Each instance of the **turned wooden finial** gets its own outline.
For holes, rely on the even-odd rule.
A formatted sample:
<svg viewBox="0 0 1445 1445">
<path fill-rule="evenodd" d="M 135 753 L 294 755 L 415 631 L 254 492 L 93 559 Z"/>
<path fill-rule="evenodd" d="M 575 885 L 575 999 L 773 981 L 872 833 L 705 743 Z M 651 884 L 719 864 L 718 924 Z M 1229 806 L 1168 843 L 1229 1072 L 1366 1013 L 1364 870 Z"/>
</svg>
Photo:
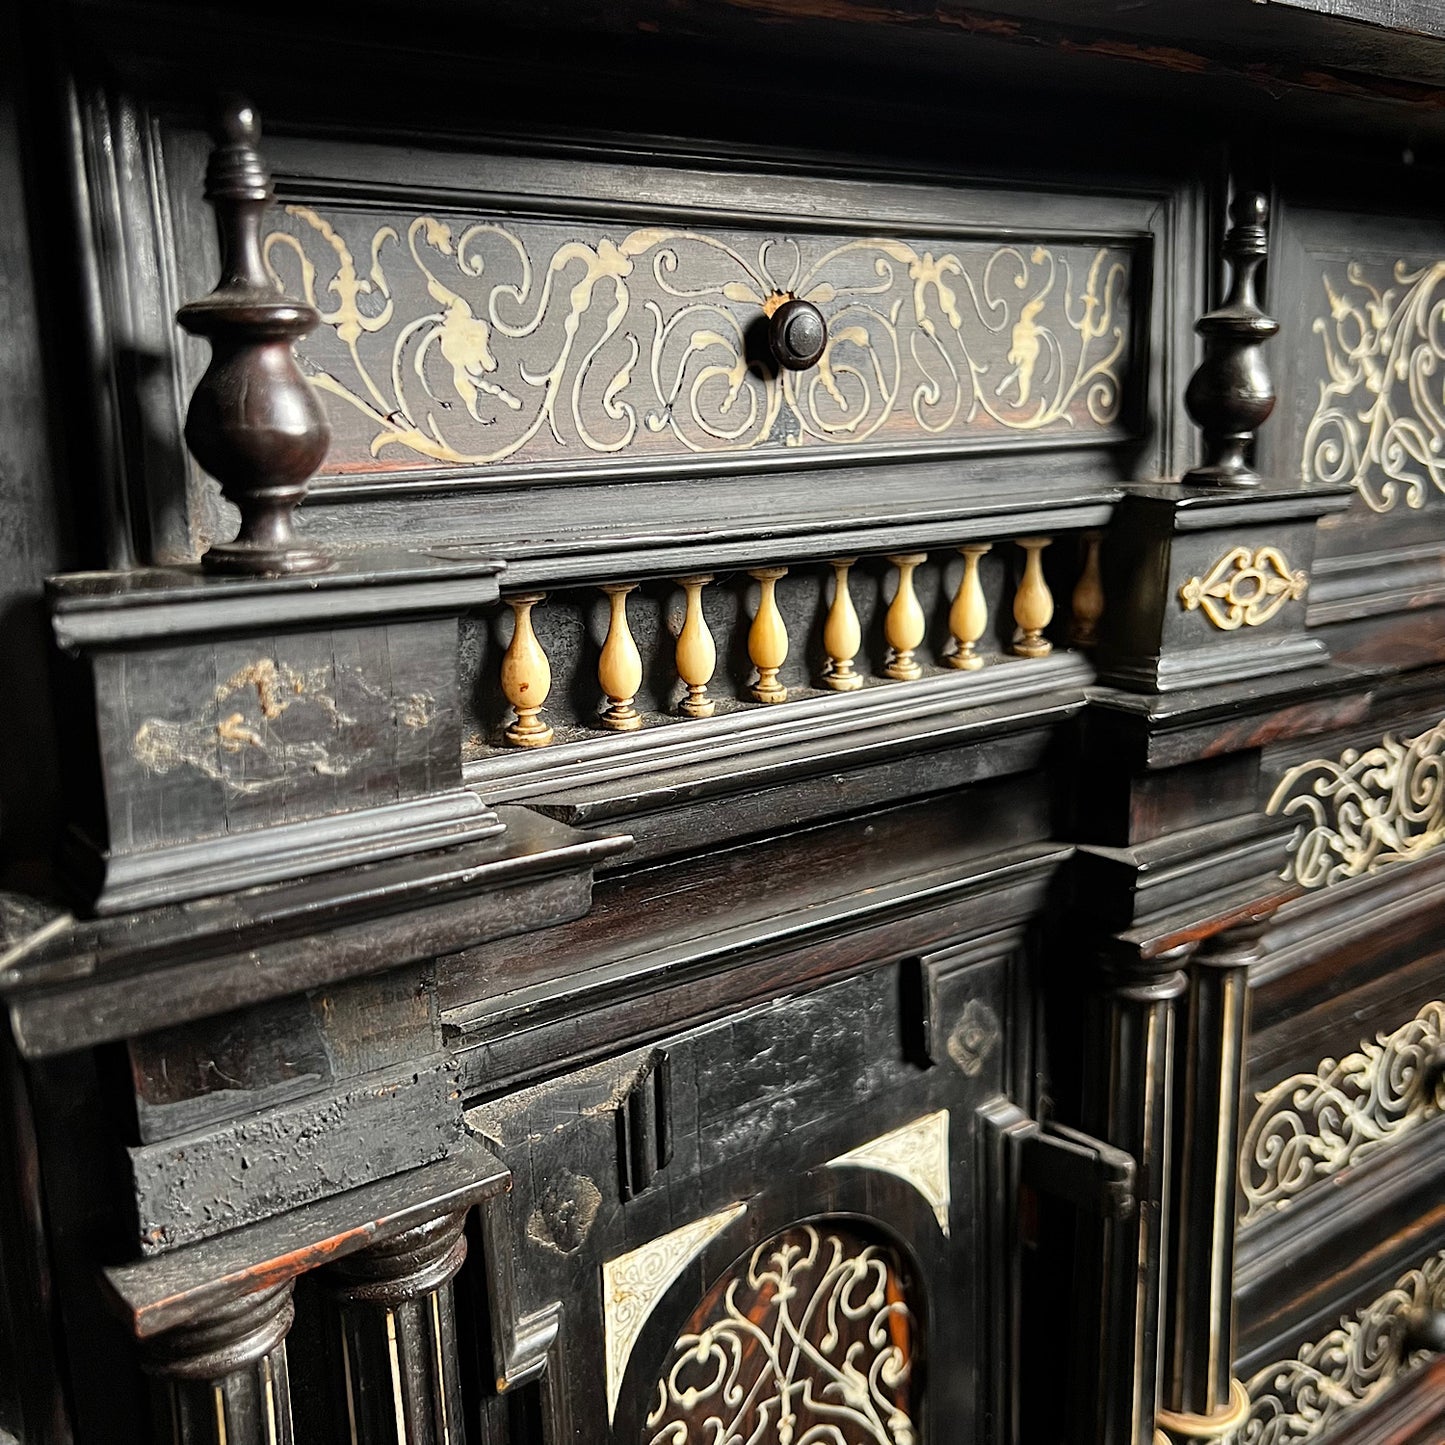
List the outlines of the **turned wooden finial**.
<svg viewBox="0 0 1445 1445">
<path fill-rule="evenodd" d="M 788 573 L 786 567 L 750 569 L 749 575 L 760 583 L 760 594 L 758 608 L 748 633 L 748 647 L 750 659 L 759 675 L 750 688 L 752 695 L 758 702 L 773 703 L 786 701 L 787 689 L 779 680 L 779 672 L 788 654 L 788 641 L 785 623 L 777 604 L 775 583 Z"/>
<path fill-rule="evenodd" d="M 553 741 L 553 729 L 541 719 L 540 712 L 551 688 L 551 677 L 548 659 L 537 638 L 531 620 L 532 607 L 546 599 L 544 593 L 531 593 L 506 598 L 513 610 L 515 621 L 512 639 L 502 659 L 501 684 L 504 695 L 516 713 L 515 721 L 505 729 L 505 737 L 512 745 L 524 747 L 541 747 Z"/>
<path fill-rule="evenodd" d="M 914 573 L 926 560 L 926 554 L 909 554 L 887 558 L 898 570 L 897 589 L 885 615 L 885 637 L 890 650 L 884 671 L 887 676 L 896 680 L 913 680 L 922 676 L 922 667 L 915 657 L 915 650 L 922 643 L 925 633 L 925 619 L 914 588 Z"/>
<path fill-rule="evenodd" d="M 601 726 L 615 730 L 633 730 L 642 726 L 642 717 L 633 704 L 643 676 L 641 657 L 631 633 L 626 610 L 626 596 L 637 588 L 637 583 L 602 584 L 601 590 L 609 597 L 610 612 L 608 633 L 599 659 L 598 678 L 607 702 L 600 717 Z"/>
<path fill-rule="evenodd" d="M 679 704 L 679 711 L 689 717 L 702 718 L 713 716 L 716 703 L 707 696 L 707 688 L 716 667 L 716 647 L 703 613 L 701 596 L 703 587 L 714 579 L 710 574 L 677 579 L 686 596 L 686 609 L 683 625 L 677 638 L 676 666 L 679 677 L 689 691 Z"/>
<path fill-rule="evenodd" d="M 233 542 L 213 546 L 202 559 L 208 568 L 221 572 L 270 575 L 322 570 L 332 564 L 323 553 L 294 545 L 291 517 L 327 452 L 331 432 L 315 394 L 297 365 L 291 346 L 320 323 L 313 307 L 280 297 L 266 274 L 261 253 L 261 219 L 272 198 L 271 184 L 256 148 L 261 130 L 255 112 L 244 102 L 232 101 L 221 115 L 207 169 L 205 197 L 215 211 L 222 258 L 221 279 L 210 296 L 183 306 L 176 317 L 183 328 L 210 341 L 212 358 L 192 397 L 185 427 L 187 444 L 201 466 L 220 483 L 223 493 L 241 511 L 241 529 Z"/>
<path fill-rule="evenodd" d="M 1100 549 L 1102 533 L 1095 529 L 1083 534 L 1081 541 L 1083 560 L 1079 577 L 1071 597 L 1072 613 L 1070 639 L 1076 647 L 1091 648 L 1097 644 L 1098 625 L 1103 615 L 1105 602 L 1100 571 Z"/>
<path fill-rule="evenodd" d="M 851 598 L 848 577 L 856 558 L 834 559 L 830 564 L 834 574 L 834 594 L 825 623 L 823 640 L 827 661 L 823 681 L 831 690 L 844 691 L 856 690 L 863 685 L 863 678 L 855 669 L 854 660 L 861 646 L 861 631 L 858 616 Z"/>
<path fill-rule="evenodd" d="M 1019 539 L 1017 544 L 1025 553 L 1025 567 L 1014 599 L 1014 615 L 1019 631 L 1013 643 L 1014 654 L 1028 658 L 1048 657 L 1053 647 L 1041 634 L 1053 618 L 1053 600 L 1042 570 L 1041 555 L 1052 539 L 1042 538 Z"/>
<path fill-rule="evenodd" d="M 975 670 L 984 666 L 984 658 L 975 650 L 987 627 L 987 605 L 979 575 L 979 560 L 990 551 L 990 544 L 964 545 L 958 549 L 965 560 L 964 572 L 950 610 L 949 627 L 956 646 L 943 660 L 951 667 L 962 670 Z"/>
<path fill-rule="evenodd" d="M 1267 254 L 1267 207 L 1264 197 L 1254 192 L 1238 195 L 1231 208 L 1232 225 L 1224 242 L 1224 255 L 1233 275 L 1225 304 L 1200 318 L 1195 329 L 1204 337 L 1205 353 L 1184 394 L 1188 412 L 1204 434 L 1205 462 L 1183 475 L 1186 483 L 1225 486 L 1256 486 L 1261 480 L 1246 458 L 1257 428 L 1271 415 L 1277 398 L 1263 355 L 1263 344 L 1279 330 L 1278 323 L 1262 312 L 1257 297 L 1257 273 Z"/>
</svg>

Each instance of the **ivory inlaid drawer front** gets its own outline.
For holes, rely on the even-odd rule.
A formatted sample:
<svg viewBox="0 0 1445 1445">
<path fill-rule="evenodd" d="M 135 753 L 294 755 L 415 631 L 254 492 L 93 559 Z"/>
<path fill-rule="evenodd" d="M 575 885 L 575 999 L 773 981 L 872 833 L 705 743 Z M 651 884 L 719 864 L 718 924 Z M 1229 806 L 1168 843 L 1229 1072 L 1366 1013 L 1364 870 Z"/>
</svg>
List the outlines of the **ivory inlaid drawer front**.
<svg viewBox="0 0 1445 1445">
<path fill-rule="evenodd" d="M 875 447 L 887 443 L 964 448 L 1008 440 L 1108 438 L 1119 421 L 1132 359 L 1130 293 L 1136 279 L 1133 252 L 1124 244 L 826 232 L 586 219 L 542 220 L 509 216 L 499 209 L 363 209 L 293 204 L 276 213 L 264 256 L 280 287 L 318 307 L 324 325 L 297 345 L 303 368 L 321 393 L 334 433 L 324 473 L 527 464 L 630 463 L 695 455 Z M 769 353 L 768 321 L 787 297 L 814 305 L 826 330 L 817 362 L 795 371 Z"/>
<path fill-rule="evenodd" d="M 1244 1383 L 1249 1397 L 1249 1415 L 1228 1438 L 1228 1445 L 1297 1445 L 1324 1440 L 1387 1393 L 1427 1357 L 1411 1335 L 1411 1322 L 1445 1307 L 1445 1252 L 1438 1252 L 1401 1273 L 1390 1286 L 1361 1306 L 1345 1312 L 1289 1352 L 1276 1355 L 1250 1370 Z"/>
<path fill-rule="evenodd" d="M 1440 1063 L 1445 1043 L 1445 1002 L 1431 1002 L 1393 1029 L 1363 1038 L 1355 1049 L 1337 1058 L 1323 1057 L 1314 1068 L 1295 1072 L 1267 1089 L 1246 1096 L 1240 1154 L 1241 1224 L 1247 1227 L 1292 1208 L 1310 1192 L 1346 1170 L 1396 1144 L 1439 1113 L 1445 1101 Z"/>
</svg>

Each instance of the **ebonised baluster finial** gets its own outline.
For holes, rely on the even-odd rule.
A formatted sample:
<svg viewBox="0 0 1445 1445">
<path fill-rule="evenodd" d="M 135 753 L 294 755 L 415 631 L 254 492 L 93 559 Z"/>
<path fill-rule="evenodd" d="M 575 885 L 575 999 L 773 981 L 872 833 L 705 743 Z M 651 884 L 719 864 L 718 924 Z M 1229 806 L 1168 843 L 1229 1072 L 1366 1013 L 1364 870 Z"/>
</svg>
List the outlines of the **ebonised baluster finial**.
<svg viewBox="0 0 1445 1445">
<path fill-rule="evenodd" d="M 1261 479 L 1247 460 L 1256 430 L 1272 413 L 1277 398 L 1263 355 L 1263 344 L 1278 332 L 1278 323 L 1263 313 L 1258 303 L 1256 275 L 1267 254 L 1267 206 L 1263 195 L 1242 192 L 1230 207 L 1232 224 L 1224 242 L 1224 255 L 1232 271 L 1231 287 L 1223 305 L 1199 318 L 1195 329 L 1204 337 L 1205 357 L 1189 382 L 1185 397 L 1188 412 L 1204 433 L 1205 462 L 1184 474 L 1185 483 L 1239 487 L 1257 486 Z"/>
<path fill-rule="evenodd" d="M 296 363 L 291 346 L 320 323 L 314 307 L 281 297 L 267 276 L 261 250 L 261 220 L 272 199 L 271 183 L 256 147 L 261 130 L 253 108 L 235 99 L 223 107 L 207 169 L 205 197 L 216 213 L 222 261 L 221 278 L 211 295 L 182 307 L 176 319 L 188 332 L 205 337 L 213 347 L 210 364 L 192 396 L 184 434 L 193 455 L 241 512 L 241 527 L 234 541 L 213 546 L 202 559 L 209 569 L 229 573 L 271 575 L 323 570 L 331 564 L 325 554 L 294 545 L 291 516 L 327 451 L 331 432 L 315 394 Z"/>
</svg>

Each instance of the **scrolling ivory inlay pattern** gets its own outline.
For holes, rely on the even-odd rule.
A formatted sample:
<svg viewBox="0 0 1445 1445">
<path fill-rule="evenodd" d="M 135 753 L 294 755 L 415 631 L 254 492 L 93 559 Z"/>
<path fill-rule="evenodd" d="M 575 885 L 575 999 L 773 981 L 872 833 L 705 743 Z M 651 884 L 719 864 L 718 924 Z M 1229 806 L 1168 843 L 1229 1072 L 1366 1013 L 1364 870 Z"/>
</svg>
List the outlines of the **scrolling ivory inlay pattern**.
<svg viewBox="0 0 1445 1445">
<path fill-rule="evenodd" d="M 1445 359 L 1445 261 L 1417 266 L 1397 259 L 1389 279 L 1372 280 L 1370 270 L 1357 260 L 1346 267 L 1345 285 L 1337 289 L 1327 273 L 1322 279 L 1329 313 L 1314 320 L 1313 329 L 1323 340 L 1326 375 L 1304 442 L 1302 469 L 1305 480 L 1352 484 L 1371 510 L 1384 514 L 1400 504 L 1419 510 L 1433 492 L 1445 492 L 1445 400 L 1438 368 Z"/>
<path fill-rule="evenodd" d="M 929 1204 L 945 1238 L 950 1234 L 949 1216 L 951 1197 L 948 1143 L 949 1113 L 941 1110 L 924 1116 L 829 1161 L 830 1166 L 848 1165 L 890 1173 L 910 1184 Z"/>
<path fill-rule="evenodd" d="M 1292 1359 L 1275 1362 L 1256 1372 L 1245 1384 L 1252 1401 L 1248 1418 L 1229 1439 L 1228 1445 L 1308 1445 L 1378 1398 L 1423 1358 L 1425 1353 L 1407 1351 L 1406 1328 L 1411 1315 L 1445 1308 L 1445 1251 L 1402 1276 L 1392 1288 L 1318 1340 L 1303 1345 Z"/>
<path fill-rule="evenodd" d="M 1266 812 L 1296 816 L 1300 824 L 1292 844 L 1292 860 L 1284 875 L 1311 889 L 1378 870 L 1385 865 L 1417 859 L 1445 841 L 1445 719 L 1415 737 L 1402 739 L 1387 733 L 1377 745 L 1363 750 L 1348 748 L 1336 759 L 1311 759 L 1288 770 L 1280 779 L 1268 803 Z"/>
<path fill-rule="evenodd" d="M 613 1418 L 630 1355 L 638 1337 L 657 1302 L 691 1259 L 747 1209 L 745 1203 L 738 1203 L 657 1238 L 636 1249 L 603 1263 L 602 1279 L 607 1391 L 609 1420 Z"/>
<path fill-rule="evenodd" d="M 300 360 L 327 402 L 333 430 L 329 472 L 628 458 L 864 443 L 986 440 L 1003 434 L 1105 434 L 1119 415 L 1129 358 L 1132 255 L 1126 245 L 945 243 L 932 249 L 903 240 L 646 227 L 609 234 L 600 223 L 340 212 L 291 205 L 265 241 L 265 258 L 276 281 L 316 305 L 325 325 L 298 347 Z M 825 312 L 829 338 L 819 363 L 804 372 L 778 371 L 764 362 L 754 331 L 783 293 L 809 300 Z"/>
<path fill-rule="evenodd" d="M 1345 1169 L 1416 1128 L 1445 1109 L 1445 1087 L 1432 1061 L 1445 1043 L 1445 1003 L 1431 1002 L 1407 1023 L 1388 1035 L 1381 1034 L 1341 1060 L 1323 1059 L 1314 1072 L 1293 1075 L 1258 1096 L 1257 1107 L 1245 1133 L 1240 1152 L 1241 1185 L 1246 1204 L 1241 1222 L 1247 1225 L 1291 1205 L 1308 1187 Z"/>
<path fill-rule="evenodd" d="M 1282 552 L 1273 546 L 1250 547 L 1238 546 L 1221 555 L 1204 577 L 1190 577 L 1179 589 L 1180 602 L 1186 612 L 1200 610 L 1213 626 L 1226 632 L 1260 625 L 1270 620 L 1287 602 L 1303 597 L 1308 585 L 1308 575 L 1301 569 L 1291 569 Z"/>
<path fill-rule="evenodd" d="M 919 1323 L 909 1305 L 895 1250 L 863 1239 L 839 1220 L 834 1226 L 799 1225 L 763 1243 L 717 1284 L 679 1334 L 657 1386 L 657 1400 L 645 1423 L 647 1445 L 741 1445 L 744 1441 L 807 1445 L 917 1445 L 911 1393 L 913 1351 Z"/>
</svg>

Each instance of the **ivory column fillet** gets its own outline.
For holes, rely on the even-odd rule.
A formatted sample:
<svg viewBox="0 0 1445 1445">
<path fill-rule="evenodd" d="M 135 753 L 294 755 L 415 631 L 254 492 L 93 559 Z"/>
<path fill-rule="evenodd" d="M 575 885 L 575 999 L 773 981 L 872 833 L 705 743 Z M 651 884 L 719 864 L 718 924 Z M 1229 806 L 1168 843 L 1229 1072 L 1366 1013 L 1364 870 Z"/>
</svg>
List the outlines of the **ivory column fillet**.
<svg viewBox="0 0 1445 1445">
<path fill-rule="evenodd" d="M 884 673 L 892 679 L 906 681 L 918 679 L 922 674 L 922 667 L 914 654 L 925 636 L 925 619 L 915 591 L 914 576 L 916 569 L 926 561 L 926 554 L 910 554 L 888 557 L 898 571 L 897 589 L 885 616 L 885 637 L 890 649 Z"/>
<path fill-rule="evenodd" d="M 639 585 L 635 582 L 602 584 L 601 590 L 609 597 L 610 611 L 607 637 L 599 659 L 598 676 L 600 686 L 607 700 L 599 720 L 601 726 L 614 730 L 635 730 L 642 726 L 642 717 L 633 704 L 643 676 L 641 657 L 631 633 L 627 615 L 626 598 Z"/>
<path fill-rule="evenodd" d="M 777 581 L 787 574 L 787 567 L 749 569 L 749 575 L 760 583 L 760 596 L 757 610 L 748 634 L 749 658 L 759 674 L 751 687 L 752 696 L 759 702 L 776 703 L 786 700 L 788 690 L 779 680 L 779 671 L 788 655 L 788 641 L 785 623 L 777 604 L 775 588 Z"/>
<path fill-rule="evenodd" d="M 826 686 L 835 691 L 851 691 L 861 687 L 864 679 L 855 669 L 854 660 L 861 646 L 861 629 L 849 588 L 849 573 L 857 558 L 843 558 L 830 561 L 834 576 L 834 592 L 824 628 L 824 646 L 827 659 L 827 666 L 823 679 Z"/>
<path fill-rule="evenodd" d="M 956 647 L 943 659 L 949 667 L 962 670 L 975 670 L 984 666 L 984 658 L 975 650 L 987 627 L 987 606 L 979 575 L 979 560 L 990 551 L 990 544 L 964 545 L 958 549 L 964 559 L 964 569 L 949 613 L 949 627 Z"/>
</svg>

